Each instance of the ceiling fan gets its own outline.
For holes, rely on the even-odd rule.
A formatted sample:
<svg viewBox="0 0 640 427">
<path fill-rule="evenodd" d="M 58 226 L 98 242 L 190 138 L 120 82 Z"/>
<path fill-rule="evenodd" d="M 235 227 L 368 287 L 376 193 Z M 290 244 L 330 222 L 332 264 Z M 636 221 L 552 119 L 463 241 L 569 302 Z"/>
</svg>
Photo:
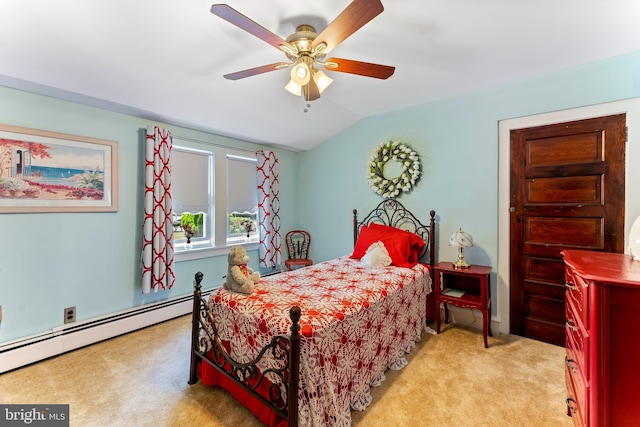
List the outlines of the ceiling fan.
<svg viewBox="0 0 640 427">
<path fill-rule="evenodd" d="M 211 13 L 250 33 L 282 51 L 290 62 L 277 62 L 224 75 L 225 79 L 236 80 L 264 73 L 291 67 L 291 79 L 285 88 L 290 92 L 299 96 L 303 95 L 306 102 L 320 98 L 320 94 L 333 80 L 315 66 L 322 66 L 327 70 L 383 79 L 390 78 L 396 67 L 333 57 L 325 59 L 327 54 L 355 32 L 381 13 L 384 9 L 380 0 L 353 0 L 320 34 L 316 34 L 315 28 L 307 24 L 298 25 L 294 33 L 283 39 L 245 16 L 226 4 L 214 4 L 211 8 Z"/>
</svg>

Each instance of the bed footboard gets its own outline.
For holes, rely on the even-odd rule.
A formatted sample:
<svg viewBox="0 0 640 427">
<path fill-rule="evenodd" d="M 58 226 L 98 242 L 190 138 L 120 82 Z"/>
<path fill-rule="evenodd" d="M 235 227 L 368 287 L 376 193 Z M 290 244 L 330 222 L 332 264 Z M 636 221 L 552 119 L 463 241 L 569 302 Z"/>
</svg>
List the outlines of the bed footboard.
<svg viewBox="0 0 640 427">
<path fill-rule="evenodd" d="M 299 322 L 301 311 L 297 305 L 290 309 L 291 327 L 291 336 L 277 335 L 259 353 L 252 361 L 242 363 L 233 358 L 224 342 L 220 337 L 217 327 L 206 300 L 202 297 L 201 284 L 204 275 L 200 272 L 195 274 L 192 320 L 192 335 L 189 385 L 198 382 L 198 366 L 206 362 L 220 374 L 228 378 L 255 397 L 283 418 L 288 420 L 288 426 L 298 426 L 298 395 L 300 352 Z M 268 356 L 269 360 L 268 368 L 263 362 Z"/>
</svg>

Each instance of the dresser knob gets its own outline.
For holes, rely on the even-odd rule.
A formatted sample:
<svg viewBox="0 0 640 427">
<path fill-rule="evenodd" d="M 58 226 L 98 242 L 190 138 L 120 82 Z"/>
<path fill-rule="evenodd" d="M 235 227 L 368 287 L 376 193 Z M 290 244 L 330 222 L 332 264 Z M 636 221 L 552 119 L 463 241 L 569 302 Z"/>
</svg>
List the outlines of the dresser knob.
<svg viewBox="0 0 640 427">
<path fill-rule="evenodd" d="M 578 329 L 573 323 L 574 322 L 570 320 L 566 322 L 566 326 L 570 329 L 575 332 L 579 330 Z"/>
<path fill-rule="evenodd" d="M 576 373 L 577 371 L 576 366 L 576 362 L 572 359 L 567 359 L 566 362 L 566 364 L 573 373 Z"/>
</svg>

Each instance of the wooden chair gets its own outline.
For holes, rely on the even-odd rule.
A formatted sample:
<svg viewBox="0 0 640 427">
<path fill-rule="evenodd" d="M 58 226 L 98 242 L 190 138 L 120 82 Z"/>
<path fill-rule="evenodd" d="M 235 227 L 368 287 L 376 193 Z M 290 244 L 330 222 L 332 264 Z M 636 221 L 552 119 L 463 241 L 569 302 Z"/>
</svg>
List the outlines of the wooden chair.
<svg viewBox="0 0 640 427">
<path fill-rule="evenodd" d="M 292 230 L 287 233 L 285 237 L 285 241 L 288 253 L 288 258 L 285 262 L 285 266 L 287 270 L 292 270 L 293 267 L 301 267 L 313 265 L 313 261 L 309 257 L 309 250 L 311 239 L 310 235 L 307 231 L 301 230 Z"/>
</svg>

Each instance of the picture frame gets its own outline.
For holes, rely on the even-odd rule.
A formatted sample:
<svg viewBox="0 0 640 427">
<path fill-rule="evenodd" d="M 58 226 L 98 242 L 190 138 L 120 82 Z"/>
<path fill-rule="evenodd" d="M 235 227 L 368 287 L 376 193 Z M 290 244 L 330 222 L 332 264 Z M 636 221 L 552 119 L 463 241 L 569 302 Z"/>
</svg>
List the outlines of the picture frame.
<svg viewBox="0 0 640 427">
<path fill-rule="evenodd" d="M 88 137 L 0 124 L 0 213 L 84 212 L 118 212 L 118 142 Z"/>
</svg>

